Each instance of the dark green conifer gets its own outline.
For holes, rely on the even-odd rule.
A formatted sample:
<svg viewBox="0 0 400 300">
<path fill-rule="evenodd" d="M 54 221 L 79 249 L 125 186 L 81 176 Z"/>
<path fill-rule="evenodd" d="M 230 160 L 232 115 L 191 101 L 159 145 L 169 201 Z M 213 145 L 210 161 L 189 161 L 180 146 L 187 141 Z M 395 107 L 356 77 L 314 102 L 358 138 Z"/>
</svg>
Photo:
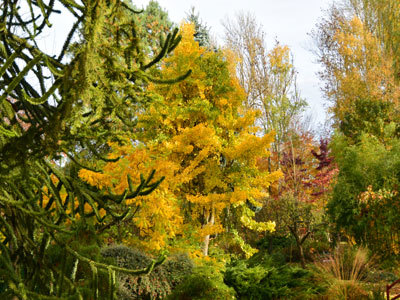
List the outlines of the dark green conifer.
<svg viewBox="0 0 400 300">
<path fill-rule="evenodd" d="M 212 46 L 211 44 L 210 31 L 209 27 L 205 24 L 203 22 L 200 18 L 199 13 L 196 13 L 195 8 L 191 6 L 191 10 L 187 14 L 186 20 L 191 23 L 194 24 L 195 28 L 195 32 L 194 37 L 196 42 L 197 41 L 201 47 L 211 48 Z"/>
<path fill-rule="evenodd" d="M 149 272 L 163 260 L 163 256 L 143 270 L 131 270 L 119 268 L 102 262 L 94 250 L 100 240 L 96 236 L 104 233 L 114 224 L 135 214 L 124 203 L 126 198 L 147 194 L 156 188 L 162 179 L 154 180 L 154 173 L 142 178 L 139 187 L 131 186 L 123 195 L 114 195 L 108 191 L 95 189 L 82 182 L 77 175 L 77 171 L 83 164 L 87 168 L 101 168 L 101 162 L 91 166 L 87 157 L 94 157 L 101 161 L 109 161 L 107 154 L 107 141 L 120 142 L 121 136 L 134 129 L 136 107 L 151 97 L 145 92 L 146 81 L 160 81 L 150 76 L 148 70 L 174 49 L 181 38 L 176 30 L 168 34 L 157 53 L 149 60 L 142 49 L 137 26 L 130 14 L 137 13 L 120 0 L 89 0 L 85 1 L 65 0 L 5 0 L 0 3 L 0 253 L 0 299 L 12 299 L 14 295 L 20 299 L 115 299 L 115 272 L 138 274 Z M 38 46 L 38 42 L 48 34 L 53 19 L 62 18 L 68 13 L 75 19 L 62 47 L 56 55 L 51 55 Z M 99 280 L 105 280 L 105 284 L 99 284 Z M 183 79 L 188 73 L 175 80 Z"/>
<path fill-rule="evenodd" d="M 157 1 L 151 0 L 143 10 L 143 12 L 139 14 L 133 14 L 132 17 L 137 21 L 138 32 L 142 42 L 144 51 L 149 54 L 157 53 L 165 40 L 166 35 L 170 32 L 172 32 L 174 27 L 178 27 L 169 19 L 167 11 L 164 10 Z"/>
</svg>

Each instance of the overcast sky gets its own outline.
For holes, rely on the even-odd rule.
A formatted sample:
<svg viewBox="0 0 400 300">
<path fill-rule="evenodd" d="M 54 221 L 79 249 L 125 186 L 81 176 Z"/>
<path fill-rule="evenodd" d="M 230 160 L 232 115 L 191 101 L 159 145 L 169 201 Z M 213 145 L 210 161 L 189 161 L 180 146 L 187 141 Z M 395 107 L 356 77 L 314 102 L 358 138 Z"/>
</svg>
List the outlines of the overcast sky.
<svg viewBox="0 0 400 300">
<path fill-rule="evenodd" d="M 233 18 L 237 12 L 243 11 L 252 13 L 263 27 L 267 37 L 267 45 L 270 50 L 273 47 L 275 39 L 291 48 L 294 58 L 294 64 L 298 71 L 298 83 L 302 96 L 308 101 L 310 108 L 308 112 L 312 114 L 314 121 L 314 128 L 319 127 L 317 123 L 322 123 L 325 121 L 324 104 L 320 90 L 320 84 L 316 75 L 319 67 L 315 62 L 316 59 L 310 51 L 312 44 L 312 40 L 308 35 L 318 21 L 323 15 L 323 9 L 327 9 L 332 0 L 231 0 L 158 0 L 160 6 L 168 11 L 170 19 L 179 24 L 186 16 L 192 6 L 194 6 L 203 22 L 209 26 L 213 35 L 222 42 L 223 36 L 223 27 L 221 23 L 226 17 Z M 139 7 L 146 6 L 149 0 L 134 0 L 133 3 Z"/>
</svg>

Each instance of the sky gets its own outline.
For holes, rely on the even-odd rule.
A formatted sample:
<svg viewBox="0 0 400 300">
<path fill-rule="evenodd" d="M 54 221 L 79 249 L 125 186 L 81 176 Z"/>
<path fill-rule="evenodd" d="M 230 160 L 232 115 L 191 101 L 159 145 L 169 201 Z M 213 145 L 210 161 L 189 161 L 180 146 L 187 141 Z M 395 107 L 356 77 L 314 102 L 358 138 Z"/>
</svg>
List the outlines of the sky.
<svg viewBox="0 0 400 300">
<path fill-rule="evenodd" d="M 325 109 L 326 103 L 320 90 L 321 84 L 316 74 L 319 69 L 316 58 L 311 52 L 313 42 L 309 34 L 323 14 L 323 10 L 328 8 L 332 0 L 229 0 L 158 0 L 161 7 L 168 11 L 170 19 L 178 24 L 182 21 L 193 6 L 198 13 L 202 21 L 211 29 L 211 33 L 222 43 L 224 30 L 221 22 L 228 17 L 232 20 L 238 12 L 250 12 L 263 27 L 267 40 L 267 46 L 269 50 L 274 46 L 275 40 L 290 47 L 294 58 L 294 64 L 298 72 L 298 84 L 302 97 L 306 99 L 309 104 L 308 114 L 312 115 L 314 129 L 321 128 L 326 119 Z M 145 7 L 150 0 L 132 0 L 137 7 Z"/>
<path fill-rule="evenodd" d="M 291 49 L 294 59 L 294 65 L 298 72 L 298 84 L 302 97 L 307 100 L 309 107 L 307 112 L 312 118 L 312 127 L 317 131 L 322 128 L 326 118 L 325 109 L 327 103 L 324 99 L 320 89 L 322 85 L 316 74 L 320 67 L 316 62 L 316 57 L 312 53 L 313 43 L 309 34 L 323 15 L 323 10 L 328 8 L 332 0 L 226 0 L 158 0 L 160 6 L 167 11 L 171 20 L 178 24 L 185 18 L 192 7 L 199 13 L 201 19 L 210 29 L 213 36 L 222 44 L 224 30 L 221 22 L 228 17 L 233 19 L 238 12 L 250 12 L 263 27 L 266 37 L 268 49 L 272 49 L 276 40 L 281 44 L 288 45 Z M 58 52 L 71 26 L 72 19 L 65 13 L 59 15 L 53 14 L 49 21 L 54 24 L 49 34 L 44 36 L 41 45 L 47 53 Z M 148 4 L 149 0 L 131 0 L 138 7 L 144 7 Z"/>
</svg>

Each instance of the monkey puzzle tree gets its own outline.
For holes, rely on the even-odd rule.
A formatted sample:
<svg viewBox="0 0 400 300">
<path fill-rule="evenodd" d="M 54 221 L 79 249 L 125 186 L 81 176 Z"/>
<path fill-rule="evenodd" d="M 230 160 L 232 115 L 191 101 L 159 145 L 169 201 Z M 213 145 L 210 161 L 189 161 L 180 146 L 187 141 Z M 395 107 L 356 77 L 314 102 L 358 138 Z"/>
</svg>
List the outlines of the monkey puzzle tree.
<svg viewBox="0 0 400 300">
<path fill-rule="evenodd" d="M 122 271 L 134 274 L 148 272 L 163 259 L 155 261 L 145 270 L 129 270 L 102 263 L 82 254 L 80 244 L 109 228 L 116 221 L 128 217 L 132 210 L 125 205 L 125 199 L 150 193 L 159 185 L 160 180 L 151 182 L 152 177 L 142 179 L 137 187 L 131 186 L 119 195 L 88 186 L 64 167 L 63 155 L 68 156 L 71 164 L 81 167 L 84 160 L 80 154 L 83 149 L 92 156 L 104 161 L 109 161 L 97 150 L 108 141 L 118 142 L 122 133 L 135 125 L 135 104 L 147 97 L 143 88 L 145 82 L 155 80 L 146 71 L 175 48 L 180 39 L 176 30 L 168 36 L 158 54 L 152 59 L 146 60 L 137 37 L 135 23 L 127 17 L 129 9 L 122 1 L 76 1 L 72 0 L 26 1 L 5 0 L 0 5 L 0 165 L 0 229 L 1 235 L 0 280 L 3 286 L 2 297 L 10 298 L 14 295 L 22 299 L 47 299 L 73 297 L 77 299 L 105 297 L 114 298 L 115 271 Z M 57 55 L 49 55 L 37 44 L 51 27 L 50 21 L 56 13 L 69 14 L 74 19 L 71 29 Z M 108 274 L 108 291 L 99 295 L 98 280 L 102 272 Z M 60 261 L 52 261 L 50 252 L 55 249 L 61 249 L 56 256 Z M 79 273 L 86 268 L 91 276 Z M 73 262 L 71 269 L 67 262 Z"/>
</svg>

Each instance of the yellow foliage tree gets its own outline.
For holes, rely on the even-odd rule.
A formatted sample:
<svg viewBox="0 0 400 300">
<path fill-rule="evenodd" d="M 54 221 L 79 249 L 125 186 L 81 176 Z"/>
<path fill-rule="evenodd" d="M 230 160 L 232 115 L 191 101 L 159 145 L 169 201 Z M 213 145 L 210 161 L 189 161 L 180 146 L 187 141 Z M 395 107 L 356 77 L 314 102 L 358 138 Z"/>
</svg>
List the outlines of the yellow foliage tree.
<svg viewBox="0 0 400 300">
<path fill-rule="evenodd" d="M 167 78 L 174 78 L 184 70 L 192 69 L 192 75 L 184 81 L 171 85 L 150 85 L 148 89 L 159 97 L 138 113 L 138 130 L 131 139 L 135 143 L 129 142 L 124 147 L 116 146 L 114 150 L 124 157 L 119 162 L 107 164 L 101 175 L 85 170 L 80 175 L 89 183 L 97 185 L 103 184 L 121 193 L 127 186 L 127 174 L 132 178 L 138 178 L 140 173 L 147 173 L 154 169 L 157 175 L 166 177 L 159 189 L 147 196 L 135 198 L 133 205 L 142 208 L 133 219 L 144 238 L 151 240 L 159 247 L 176 234 L 184 234 L 184 228 L 192 227 L 202 241 L 204 255 L 208 255 L 210 235 L 225 231 L 233 217 L 241 225 L 257 231 L 274 230 L 274 222 L 257 223 L 253 218 L 255 213 L 249 207 L 261 206 L 259 200 L 266 196 L 267 186 L 281 176 L 280 172 L 269 173 L 258 169 L 256 165 L 257 159 L 268 155 L 268 147 L 273 140 L 274 132 L 259 138 L 254 122 L 257 115 L 256 111 L 243 111 L 242 105 L 245 95 L 235 76 L 234 62 L 231 56 L 199 46 L 194 40 L 194 27 L 190 24 L 182 24 L 182 40 L 170 58 L 166 59 L 162 66 L 162 74 Z M 234 215 L 227 212 L 235 211 Z M 90 181 L 91 177 L 98 178 Z"/>
<path fill-rule="evenodd" d="M 362 19 L 354 12 L 346 13 L 337 8 L 333 7 L 328 18 L 320 23 L 314 33 L 318 48 L 319 61 L 324 66 L 320 74 L 321 79 L 325 81 L 324 91 L 326 96 L 333 104 L 331 108 L 337 125 L 346 136 L 358 140 L 362 131 L 372 133 L 377 136 L 382 136 L 384 125 L 399 119 L 399 106 L 400 88 L 397 78 L 397 73 L 394 62 L 393 52 L 388 50 L 385 44 L 380 37 L 378 30 L 374 29 L 366 18 Z"/>
<path fill-rule="evenodd" d="M 362 98 L 366 99 L 369 98 L 375 101 L 390 102 L 395 101 L 394 105 L 398 106 L 398 101 L 400 94 L 399 86 L 395 82 L 395 75 L 392 66 L 392 60 L 384 50 L 383 46 L 375 35 L 367 29 L 359 18 L 355 16 L 347 23 L 341 31 L 337 31 L 334 36 L 334 40 L 338 46 L 338 53 L 342 59 L 343 65 L 337 67 L 332 71 L 337 83 L 336 88 L 331 91 L 331 95 L 336 95 L 335 115 L 340 119 L 344 119 L 346 113 L 355 107 L 351 104 Z"/>
</svg>

